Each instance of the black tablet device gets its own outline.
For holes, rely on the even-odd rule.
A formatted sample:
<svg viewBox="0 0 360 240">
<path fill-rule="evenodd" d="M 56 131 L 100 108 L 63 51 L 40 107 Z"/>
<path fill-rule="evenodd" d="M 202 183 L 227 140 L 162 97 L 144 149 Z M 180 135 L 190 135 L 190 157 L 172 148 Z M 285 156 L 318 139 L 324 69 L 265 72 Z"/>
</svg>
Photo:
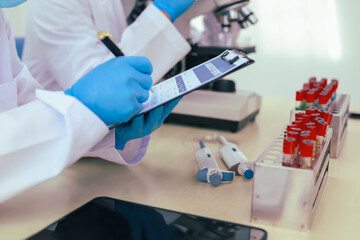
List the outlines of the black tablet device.
<svg viewBox="0 0 360 240">
<path fill-rule="evenodd" d="M 109 198 L 103 197 L 92 200 L 28 239 L 33 240 L 69 240 L 73 239 L 96 240 L 102 239 L 110 240 L 114 239 L 129 240 L 267 240 L 267 234 L 265 230 L 249 226 L 213 219 L 147 206 Z"/>
</svg>

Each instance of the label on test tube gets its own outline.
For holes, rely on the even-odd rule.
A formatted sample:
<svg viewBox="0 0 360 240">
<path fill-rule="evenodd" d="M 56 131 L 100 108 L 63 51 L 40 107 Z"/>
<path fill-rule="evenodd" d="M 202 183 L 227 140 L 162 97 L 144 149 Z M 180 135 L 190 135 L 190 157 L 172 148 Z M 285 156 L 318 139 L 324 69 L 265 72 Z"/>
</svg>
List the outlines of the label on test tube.
<svg viewBox="0 0 360 240">
<path fill-rule="evenodd" d="M 326 110 L 328 101 L 327 94 L 327 92 L 323 91 L 325 92 L 321 92 L 319 96 L 319 109 L 324 110 Z"/>
<path fill-rule="evenodd" d="M 199 169 L 198 173 L 197 174 L 198 180 L 210 183 L 214 186 L 218 186 L 219 184 L 223 182 L 224 183 L 233 181 L 234 176 L 234 172 L 224 171 L 221 170 L 218 165 L 215 158 L 212 154 L 209 148 L 206 148 L 203 142 L 201 140 L 200 143 L 201 149 L 196 152 L 196 156 Z"/>
<path fill-rule="evenodd" d="M 301 168 L 311 168 L 312 166 L 312 162 L 313 148 L 314 144 L 313 141 L 309 140 L 303 140 L 300 144 L 300 164 Z"/>
<path fill-rule="evenodd" d="M 312 159 L 314 162 L 316 155 L 316 149 L 317 129 L 314 123 L 313 123 L 306 125 L 305 131 L 306 130 L 310 131 L 310 140 L 314 142 L 313 150 L 313 154 Z"/>
<path fill-rule="evenodd" d="M 287 133 L 287 137 L 292 138 L 295 140 L 294 145 L 294 153 L 291 157 L 291 162 L 290 160 L 289 166 L 297 166 L 298 163 L 297 158 L 298 160 L 299 141 L 299 137 L 300 133 L 299 132 L 291 131 Z M 284 149 L 283 148 L 283 153 L 284 153 Z M 284 143 L 285 145 L 285 141 L 284 139 Z M 287 161 L 286 159 L 286 163 L 287 165 Z M 282 147 L 284 148 L 285 146 Z M 291 150 L 286 150 L 289 151 Z M 288 146 L 287 148 L 289 148 Z"/>
<path fill-rule="evenodd" d="M 310 160 L 314 161 L 316 156 L 316 149 L 315 145 L 316 141 L 316 133 L 315 136 L 314 134 L 315 138 L 313 136 L 311 132 L 312 131 L 302 131 L 301 135 L 300 133 L 300 137 L 299 139 L 300 143 L 304 141 L 305 140 L 309 140 L 313 142 L 314 143 L 313 146 L 312 159 Z"/>
<path fill-rule="evenodd" d="M 312 107 L 314 105 L 315 101 L 315 92 L 311 91 L 307 92 L 306 98 L 306 102 L 308 107 Z"/>
<path fill-rule="evenodd" d="M 305 105 L 303 104 L 305 103 L 304 98 L 304 90 L 299 90 L 301 91 L 297 91 L 296 94 L 296 110 L 301 110 L 303 109 Z"/>
<path fill-rule="evenodd" d="M 250 163 L 246 157 L 238 148 L 235 144 L 229 142 L 222 136 L 220 136 L 220 140 L 224 146 L 220 149 L 220 154 L 223 160 L 227 166 L 230 170 L 235 171 L 239 174 L 243 176 L 247 179 L 252 179 L 254 174 L 253 170 L 249 167 Z"/>
<path fill-rule="evenodd" d="M 326 124 L 328 123 L 323 120 L 324 121 L 317 121 L 316 124 L 317 131 L 316 146 L 316 153 L 320 153 L 321 152 L 323 143 L 326 135 L 327 127 L 328 125 Z"/>
</svg>

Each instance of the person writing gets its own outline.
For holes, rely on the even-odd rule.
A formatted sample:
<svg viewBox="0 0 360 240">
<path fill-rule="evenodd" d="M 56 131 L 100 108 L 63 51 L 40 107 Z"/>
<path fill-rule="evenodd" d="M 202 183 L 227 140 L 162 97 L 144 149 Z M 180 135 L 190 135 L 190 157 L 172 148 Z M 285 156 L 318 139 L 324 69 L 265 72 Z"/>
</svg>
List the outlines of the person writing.
<svg viewBox="0 0 360 240">
<path fill-rule="evenodd" d="M 86 1 L 78 0 L 39 0 L 30 2 L 24 51 L 24 60 L 28 66 L 30 71 L 45 89 L 58 91 L 67 89 L 79 79 L 96 66 L 114 57 L 112 53 L 98 40 L 97 35 L 100 31 L 111 33 L 115 39 L 119 41 L 119 45 L 126 56 L 146 56 L 153 65 L 152 80 L 156 82 L 170 69 L 190 51 L 190 46 L 174 26 L 173 22 L 193 4 L 194 0 L 156 0 L 146 8 L 132 24 L 128 25 L 126 19 L 136 1 L 108 0 L 90 0 Z M 101 144 L 101 148 L 95 147 L 86 156 L 100 157 L 118 163 L 134 165 L 140 161 L 149 142 L 149 136 L 128 141 L 125 146 L 122 140 L 124 134 L 123 125 L 110 132 Z M 142 129 L 141 125 L 137 126 L 137 122 L 133 121 L 133 129 Z M 125 155 L 130 160 L 124 160 Z"/>
<path fill-rule="evenodd" d="M 121 135 L 117 136 L 118 141 L 123 144 L 134 138 L 139 138 L 157 129 L 179 100 L 175 100 L 148 113 L 148 115 L 135 117 L 142 108 L 142 103 L 148 99 L 150 89 L 152 85 L 152 65 L 146 57 L 124 57 L 114 58 L 99 65 L 80 78 L 64 92 L 60 91 L 56 92 L 42 90 L 39 84 L 32 76 L 25 65 L 21 62 L 16 53 L 14 36 L 10 24 L 4 14 L 2 8 L 16 7 L 27 0 L 0 0 L 0 202 L 4 201 L 26 189 L 57 175 L 65 168 L 74 163 L 86 153 L 95 148 L 102 149 L 102 142 L 110 135 L 108 125 L 123 122 Z M 140 157 L 145 153 L 146 145 L 135 153 L 127 151 L 126 146 L 122 154 L 123 163 L 132 162 L 134 154 Z M 142 129 L 135 129 L 133 125 L 142 126 Z"/>
</svg>

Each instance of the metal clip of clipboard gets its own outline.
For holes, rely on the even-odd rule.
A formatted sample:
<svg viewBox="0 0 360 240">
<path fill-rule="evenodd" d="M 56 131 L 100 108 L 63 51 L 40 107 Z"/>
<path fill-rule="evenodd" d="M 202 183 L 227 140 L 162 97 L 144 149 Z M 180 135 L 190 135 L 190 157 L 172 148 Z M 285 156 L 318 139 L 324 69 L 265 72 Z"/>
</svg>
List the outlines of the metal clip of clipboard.
<svg viewBox="0 0 360 240">
<path fill-rule="evenodd" d="M 221 58 L 230 63 L 231 64 L 232 64 L 238 60 L 240 58 L 239 55 L 243 58 L 247 59 L 249 62 L 250 60 L 246 54 L 242 52 L 235 49 L 232 49 L 231 52 L 228 50 L 225 51 L 221 56 Z"/>
</svg>

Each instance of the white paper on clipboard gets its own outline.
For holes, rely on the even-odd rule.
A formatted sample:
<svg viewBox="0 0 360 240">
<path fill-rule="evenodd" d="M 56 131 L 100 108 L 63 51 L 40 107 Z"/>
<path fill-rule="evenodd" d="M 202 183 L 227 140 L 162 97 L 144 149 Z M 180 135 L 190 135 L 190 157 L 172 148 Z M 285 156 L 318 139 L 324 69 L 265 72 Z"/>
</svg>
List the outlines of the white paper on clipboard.
<svg viewBox="0 0 360 240">
<path fill-rule="evenodd" d="M 227 50 L 215 58 L 194 67 L 184 72 L 153 86 L 153 93 L 151 92 L 148 100 L 143 103 L 143 109 L 139 114 L 145 113 L 159 106 L 188 93 L 210 82 L 230 73 L 243 65 L 248 63 L 250 59 L 243 53 L 235 50 Z"/>
<path fill-rule="evenodd" d="M 197 89 L 238 69 L 254 62 L 254 61 L 250 59 L 243 53 L 236 50 L 227 50 L 218 56 L 192 68 L 184 72 L 157 84 L 152 87 L 154 92 L 150 92 L 149 99 L 143 103 L 143 107 L 141 111 L 137 116 L 145 113 L 170 101 L 193 91 Z M 109 126 L 109 129 L 113 129 L 122 123 Z"/>
</svg>

